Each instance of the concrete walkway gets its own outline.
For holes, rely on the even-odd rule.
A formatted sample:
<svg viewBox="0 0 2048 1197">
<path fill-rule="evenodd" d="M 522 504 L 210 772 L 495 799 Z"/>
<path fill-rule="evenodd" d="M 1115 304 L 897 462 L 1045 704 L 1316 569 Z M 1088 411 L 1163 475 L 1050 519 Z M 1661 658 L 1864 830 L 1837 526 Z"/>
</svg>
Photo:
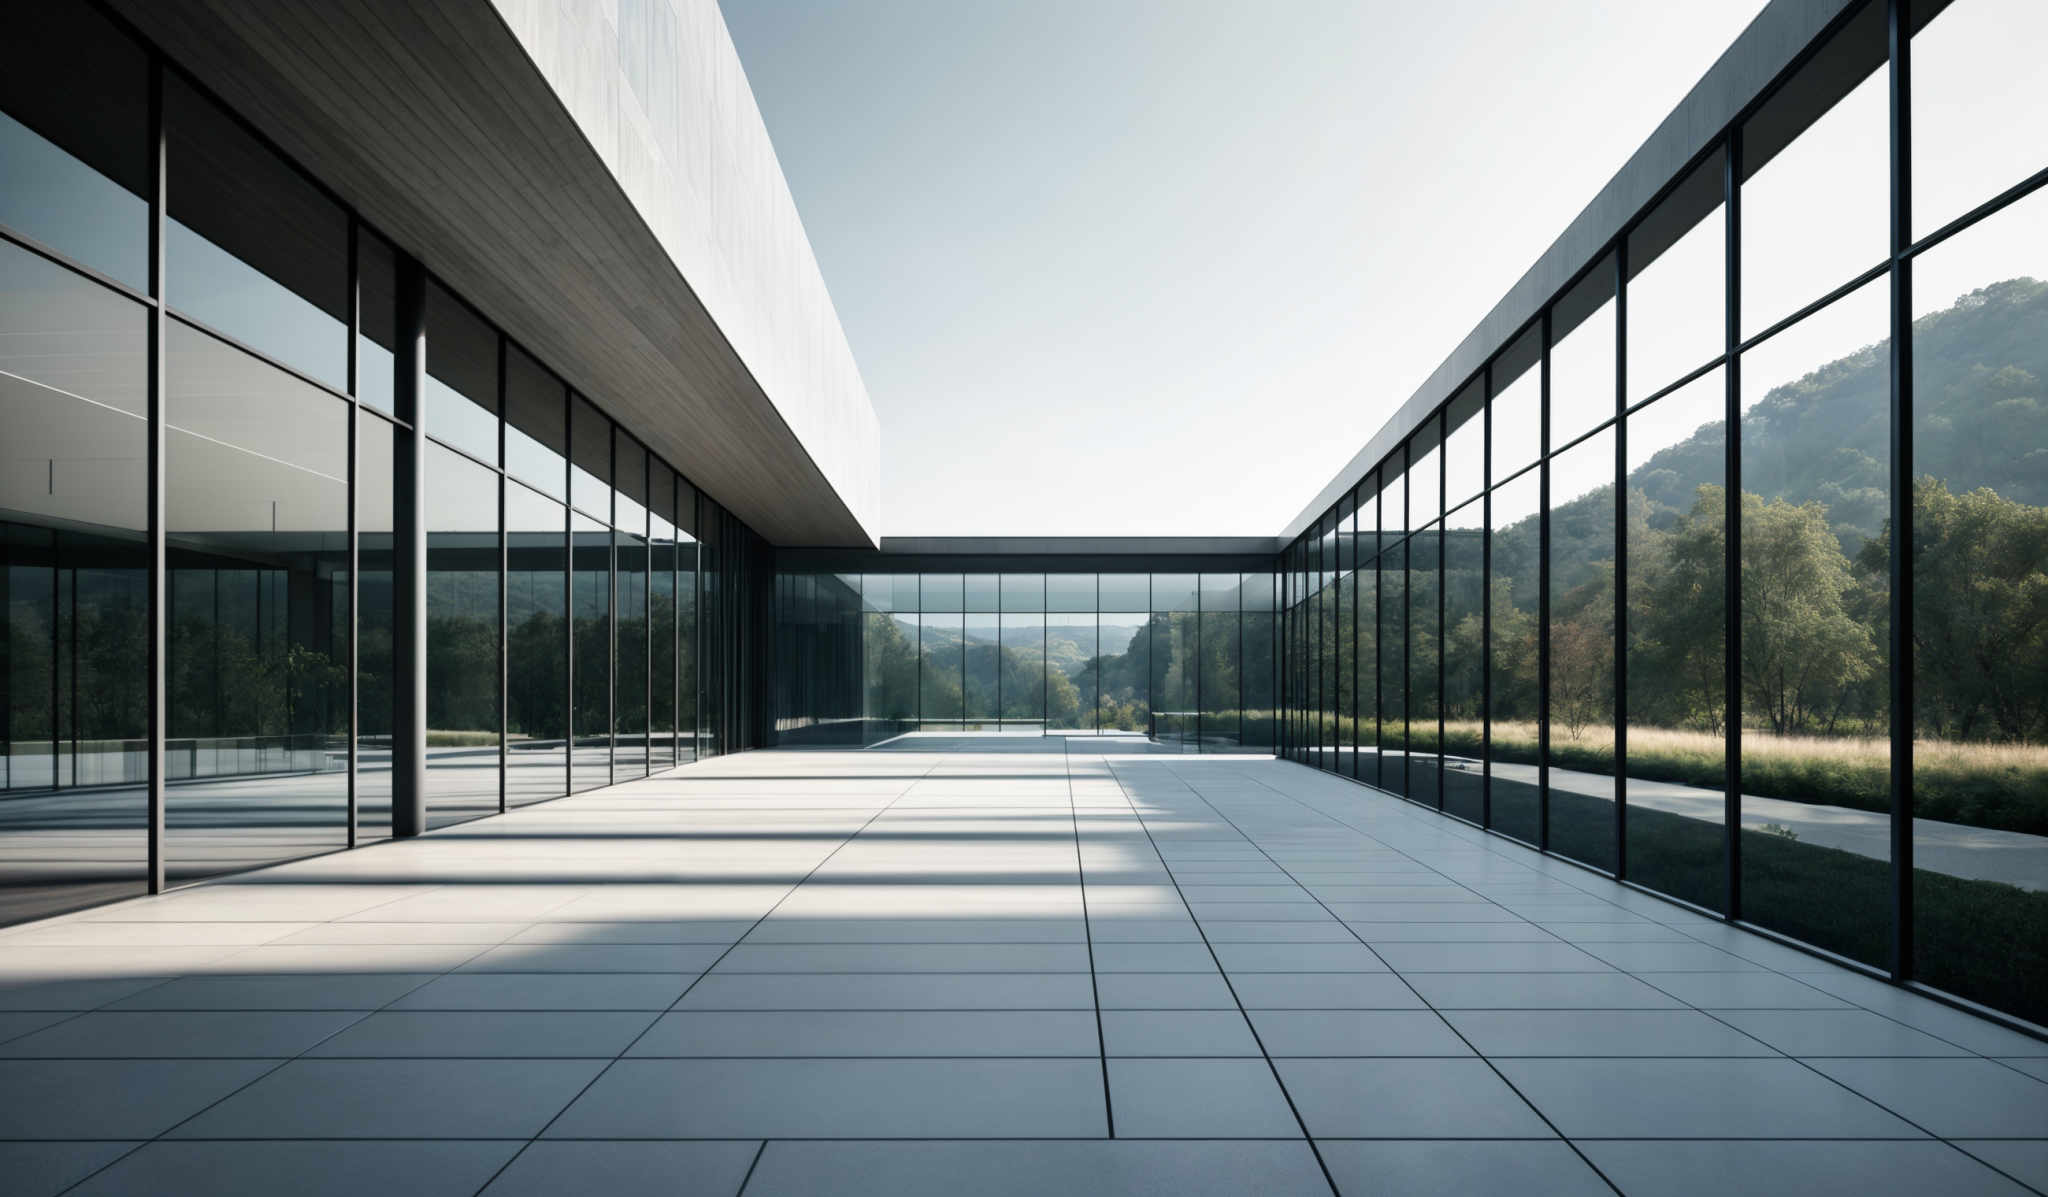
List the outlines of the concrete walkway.
<svg viewBox="0 0 2048 1197">
<path fill-rule="evenodd" d="M 2048 1187 L 2048 1045 L 1827 964 L 1360 787 L 1272 758 L 1156 755 L 1100 740 L 908 739 L 879 752 L 753 752 L 383 845 L 0 932 L 0 1192 L 40 1193 L 735 1194 L 1731 1193 L 2020 1193 Z"/>
</svg>

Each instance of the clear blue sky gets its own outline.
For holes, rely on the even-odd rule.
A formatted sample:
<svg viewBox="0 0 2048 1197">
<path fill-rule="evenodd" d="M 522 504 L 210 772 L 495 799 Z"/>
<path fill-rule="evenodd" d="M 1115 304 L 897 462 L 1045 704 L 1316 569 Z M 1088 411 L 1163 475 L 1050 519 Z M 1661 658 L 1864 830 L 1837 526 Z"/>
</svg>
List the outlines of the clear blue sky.
<svg viewBox="0 0 2048 1197">
<path fill-rule="evenodd" d="M 1595 193 L 1759 9 L 1761 0 L 1445 0 L 1436 4 L 1242 0 L 726 0 L 724 12 L 883 427 L 883 534 L 1274 534 L 1339 470 Z"/>
</svg>

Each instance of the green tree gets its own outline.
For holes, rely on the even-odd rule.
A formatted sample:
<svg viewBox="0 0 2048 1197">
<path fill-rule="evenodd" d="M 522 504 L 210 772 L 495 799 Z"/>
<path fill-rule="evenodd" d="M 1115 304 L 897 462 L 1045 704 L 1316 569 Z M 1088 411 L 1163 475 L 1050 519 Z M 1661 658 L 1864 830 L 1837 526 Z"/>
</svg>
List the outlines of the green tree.
<svg viewBox="0 0 2048 1197">
<path fill-rule="evenodd" d="M 1849 561 L 1829 524 L 1827 507 L 1818 502 L 1796 504 L 1746 493 L 1741 498 L 1741 673 L 1745 704 L 1780 734 L 1812 730 L 1818 717 L 1838 709 L 1843 688 L 1870 675 L 1879 657 L 1869 628 L 1852 617 L 1845 599 L 1855 587 Z"/>
</svg>

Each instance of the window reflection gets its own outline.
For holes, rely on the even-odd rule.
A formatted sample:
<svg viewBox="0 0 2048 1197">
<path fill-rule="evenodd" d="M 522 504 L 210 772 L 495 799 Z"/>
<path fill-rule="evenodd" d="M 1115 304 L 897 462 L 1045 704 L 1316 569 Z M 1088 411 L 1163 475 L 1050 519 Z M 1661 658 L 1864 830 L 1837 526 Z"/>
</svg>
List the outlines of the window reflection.
<svg viewBox="0 0 2048 1197">
<path fill-rule="evenodd" d="M 567 514 L 562 506 L 518 484 L 505 486 L 506 511 L 507 707 L 506 804 L 517 805 L 566 794 L 568 737 Z"/>
<path fill-rule="evenodd" d="M 347 834 L 348 437 L 346 404 L 198 330 L 173 322 L 168 327 L 166 381 L 168 423 L 166 773 L 181 782 L 166 795 L 167 875 L 188 880 L 345 846 Z"/>
<path fill-rule="evenodd" d="M 1540 749 L 1537 733 L 1539 710 L 1538 663 L 1539 522 L 1540 492 L 1537 472 L 1530 471 L 1493 490 L 1488 531 L 1492 561 L 1488 579 L 1490 635 L 1487 782 L 1493 828 L 1531 843 L 1540 839 L 1538 790 Z"/>
<path fill-rule="evenodd" d="M 1555 851 L 1607 870 L 1615 867 L 1614 773 L 1614 432 L 1608 428 L 1566 451 L 1550 462 L 1549 597 L 1548 658 L 1549 685 L 1548 786 L 1549 846 Z"/>
<path fill-rule="evenodd" d="M 571 623 L 572 717 L 571 787 L 580 790 L 611 784 L 611 732 L 612 566 L 613 536 L 610 528 L 578 512 L 571 515 Z"/>
<path fill-rule="evenodd" d="M 427 821 L 430 829 L 499 810 L 501 753 L 499 701 L 499 594 L 500 572 L 498 476 L 444 448 L 428 444 L 423 465 L 427 552 Z"/>
</svg>

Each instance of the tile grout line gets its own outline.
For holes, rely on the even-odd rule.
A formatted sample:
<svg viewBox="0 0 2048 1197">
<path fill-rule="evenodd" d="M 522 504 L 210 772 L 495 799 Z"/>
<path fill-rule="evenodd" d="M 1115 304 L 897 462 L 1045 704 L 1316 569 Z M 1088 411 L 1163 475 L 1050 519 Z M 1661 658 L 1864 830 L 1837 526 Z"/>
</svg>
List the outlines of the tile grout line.
<svg viewBox="0 0 2048 1197">
<path fill-rule="evenodd" d="M 1315 1137 L 1311 1132 L 1273 1058 L 1264 1046 L 1263 1039 L 1201 924 L 1168 864 L 1120 773 L 1110 764 L 1110 773 L 1123 793 L 1131 814 L 1166 873 L 1180 901 L 1216 968 L 1216 973 L 1228 990 L 1276 1085 L 1301 1131 L 1303 1140 L 1316 1162 L 1326 1183 L 1333 1194 L 1341 1192 Z"/>
<path fill-rule="evenodd" d="M 1074 791 L 1071 749 L 1062 737 L 1062 765 L 1066 780 L 1070 819 L 1073 830 L 1078 889 L 1082 907 L 1082 921 L 1089 962 L 1089 972 L 1104 1102 L 1106 1138 L 1116 1139 L 1113 1097 L 1110 1085 L 1102 1011 L 1087 894 L 1087 875 Z"/>
</svg>

